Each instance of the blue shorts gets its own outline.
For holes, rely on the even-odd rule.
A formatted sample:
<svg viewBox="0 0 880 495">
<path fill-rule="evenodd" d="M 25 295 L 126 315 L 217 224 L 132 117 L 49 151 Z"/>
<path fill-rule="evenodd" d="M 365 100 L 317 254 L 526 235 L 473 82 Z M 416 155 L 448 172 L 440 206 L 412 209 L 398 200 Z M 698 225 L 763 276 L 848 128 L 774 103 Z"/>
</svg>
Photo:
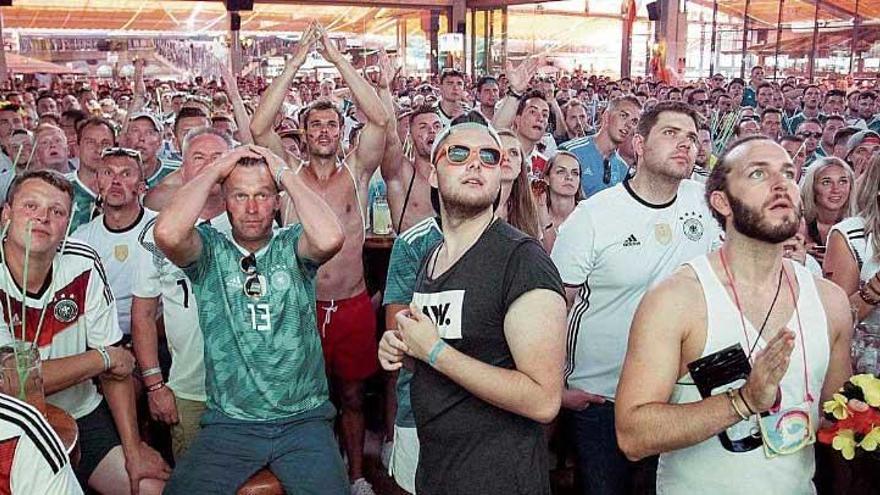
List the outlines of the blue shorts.
<svg viewBox="0 0 880 495">
<path fill-rule="evenodd" d="M 349 483 L 337 443 L 333 435 L 332 422 L 337 414 L 330 401 L 316 408 L 289 419 L 265 422 L 248 422 L 227 418 L 211 410 L 207 411 L 202 421 L 202 428 L 174 471 L 164 490 L 165 495 L 222 494 L 233 494 L 245 481 L 262 468 L 267 467 L 279 480 L 287 493 L 341 495 L 349 493 Z"/>
</svg>

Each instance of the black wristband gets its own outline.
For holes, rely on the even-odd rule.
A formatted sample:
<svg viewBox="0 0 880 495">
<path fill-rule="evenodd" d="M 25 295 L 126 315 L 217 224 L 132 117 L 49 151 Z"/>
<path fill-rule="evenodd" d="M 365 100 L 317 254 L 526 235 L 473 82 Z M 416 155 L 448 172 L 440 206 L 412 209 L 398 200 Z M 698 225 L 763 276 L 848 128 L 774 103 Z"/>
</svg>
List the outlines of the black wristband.
<svg viewBox="0 0 880 495">
<path fill-rule="evenodd" d="M 507 95 L 508 96 L 510 96 L 516 99 L 520 99 L 523 95 L 516 93 L 508 84 Z"/>
</svg>

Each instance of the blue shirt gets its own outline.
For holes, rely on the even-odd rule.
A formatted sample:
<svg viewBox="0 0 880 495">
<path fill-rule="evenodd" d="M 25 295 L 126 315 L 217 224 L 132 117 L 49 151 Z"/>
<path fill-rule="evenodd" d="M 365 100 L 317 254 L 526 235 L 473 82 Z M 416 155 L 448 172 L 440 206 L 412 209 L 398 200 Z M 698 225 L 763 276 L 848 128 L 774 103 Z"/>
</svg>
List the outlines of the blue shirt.
<svg viewBox="0 0 880 495">
<path fill-rule="evenodd" d="M 609 188 L 624 181 L 629 173 L 629 166 L 616 151 L 609 157 L 608 164 L 610 171 L 606 175 L 606 159 L 599 151 L 594 142 L 594 135 L 565 142 L 559 149 L 569 151 L 577 157 L 581 172 L 581 187 L 583 194 L 587 198 L 602 190 Z"/>
</svg>

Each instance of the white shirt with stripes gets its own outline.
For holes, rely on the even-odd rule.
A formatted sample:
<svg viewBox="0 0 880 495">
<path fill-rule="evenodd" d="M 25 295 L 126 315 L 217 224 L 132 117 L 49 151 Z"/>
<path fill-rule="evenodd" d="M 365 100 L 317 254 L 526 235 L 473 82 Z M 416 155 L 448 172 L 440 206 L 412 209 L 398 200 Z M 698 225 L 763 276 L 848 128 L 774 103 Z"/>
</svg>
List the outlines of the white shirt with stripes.
<svg viewBox="0 0 880 495">
<path fill-rule="evenodd" d="M 7 493 L 13 495 L 74 495 L 83 493 L 76 478 L 61 440 L 37 409 L 8 395 L 0 394 L 0 493 Z"/>
<path fill-rule="evenodd" d="M 720 229 L 704 201 L 704 185 L 685 179 L 680 185 L 676 197 L 667 204 L 653 205 L 638 197 L 627 181 L 599 192 L 581 203 L 561 226 L 551 256 L 566 286 L 579 288 L 568 319 L 567 359 L 565 370 L 566 385 L 613 400 L 625 354 L 631 322 L 641 298 L 650 287 L 689 260 L 707 253 L 718 244 Z"/>
</svg>

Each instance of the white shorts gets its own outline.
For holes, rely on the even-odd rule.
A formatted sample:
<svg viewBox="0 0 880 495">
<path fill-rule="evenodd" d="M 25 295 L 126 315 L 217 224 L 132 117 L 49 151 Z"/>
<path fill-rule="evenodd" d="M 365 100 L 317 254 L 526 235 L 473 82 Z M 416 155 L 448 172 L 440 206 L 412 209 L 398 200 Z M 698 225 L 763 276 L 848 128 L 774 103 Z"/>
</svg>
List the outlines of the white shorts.
<svg viewBox="0 0 880 495">
<path fill-rule="evenodd" d="M 394 440 L 392 450 L 391 460 L 389 464 L 389 473 L 394 479 L 398 486 L 411 494 L 415 494 L 415 479 L 419 456 L 420 446 L 416 428 L 407 428 L 394 425 Z"/>
</svg>

